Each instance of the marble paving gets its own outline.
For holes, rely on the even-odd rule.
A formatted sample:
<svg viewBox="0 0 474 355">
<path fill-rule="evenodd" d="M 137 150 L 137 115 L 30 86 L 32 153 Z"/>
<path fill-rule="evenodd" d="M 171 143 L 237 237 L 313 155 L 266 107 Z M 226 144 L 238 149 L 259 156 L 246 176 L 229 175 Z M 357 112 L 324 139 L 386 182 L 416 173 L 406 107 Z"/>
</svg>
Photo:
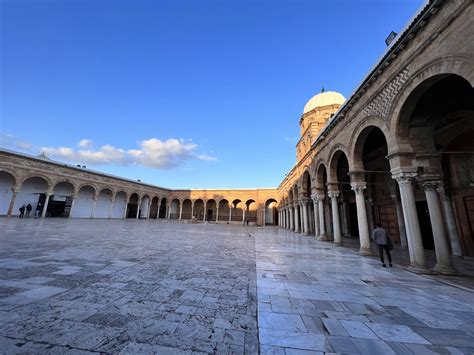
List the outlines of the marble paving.
<svg viewBox="0 0 474 355">
<path fill-rule="evenodd" d="M 310 354 L 332 353 L 369 354 L 474 354 L 474 293 L 439 282 L 435 279 L 409 273 L 397 264 L 391 269 L 383 269 L 375 258 L 362 257 L 353 251 L 272 227 L 259 228 L 236 225 L 194 224 L 149 220 L 66 220 L 62 219 L 26 220 L 1 218 L 0 223 L 0 354 L 86 354 L 90 353 L 133 354 L 192 354 L 207 353 L 230 354 Z"/>
</svg>

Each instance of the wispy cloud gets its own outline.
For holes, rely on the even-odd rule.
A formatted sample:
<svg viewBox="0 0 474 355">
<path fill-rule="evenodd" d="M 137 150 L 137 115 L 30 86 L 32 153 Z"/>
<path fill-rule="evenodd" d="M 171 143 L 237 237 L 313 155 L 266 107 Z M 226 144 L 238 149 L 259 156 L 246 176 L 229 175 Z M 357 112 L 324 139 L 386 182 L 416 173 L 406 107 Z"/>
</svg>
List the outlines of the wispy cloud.
<svg viewBox="0 0 474 355">
<path fill-rule="evenodd" d="M 30 153 L 38 153 L 43 152 L 51 158 L 55 159 L 64 160 L 76 164 L 103 165 L 120 165 L 124 166 L 137 165 L 161 169 L 169 169 L 180 165 L 186 161 L 195 159 L 208 162 L 218 160 L 213 156 L 197 153 L 198 145 L 190 140 L 178 139 L 173 138 L 165 140 L 154 138 L 139 141 L 134 149 L 127 149 L 121 148 L 108 144 L 96 148 L 93 141 L 88 139 L 83 139 L 79 141 L 75 147 L 60 147 L 46 146 L 39 148 L 33 148 L 31 144 L 17 139 L 12 135 L 4 134 L 0 136 L 0 145 L 8 148 L 21 150 Z"/>
</svg>

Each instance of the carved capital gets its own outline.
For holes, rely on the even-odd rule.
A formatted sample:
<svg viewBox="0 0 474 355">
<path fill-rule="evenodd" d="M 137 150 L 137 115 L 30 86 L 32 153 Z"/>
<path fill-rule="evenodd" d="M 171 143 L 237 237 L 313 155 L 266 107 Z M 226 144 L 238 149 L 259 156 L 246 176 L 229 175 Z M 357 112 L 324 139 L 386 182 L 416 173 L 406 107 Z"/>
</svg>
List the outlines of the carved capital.
<svg viewBox="0 0 474 355">
<path fill-rule="evenodd" d="M 339 196 L 339 191 L 329 191 L 328 193 L 328 197 L 330 197 L 332 199 L 337 199 Z"/>
<path fill-rule="evenodd" d="M 439 180 L 432 180 L 430 181 L 426 180 L 428 181 L 423 181 L 419 182 L 419 184 L 422 188 L 423 190 L 428 191 L 437 191 L 440 186 L 442 187 L 442 182 Z"/>
<path fill-rule="evenodd" d="M 357 194 L 363 194 L 365 189 L 367 188 L 367 186 L 366 182 L 353 182 L 355 183 L 351 183 L 351 189 Z"/>
</svg>

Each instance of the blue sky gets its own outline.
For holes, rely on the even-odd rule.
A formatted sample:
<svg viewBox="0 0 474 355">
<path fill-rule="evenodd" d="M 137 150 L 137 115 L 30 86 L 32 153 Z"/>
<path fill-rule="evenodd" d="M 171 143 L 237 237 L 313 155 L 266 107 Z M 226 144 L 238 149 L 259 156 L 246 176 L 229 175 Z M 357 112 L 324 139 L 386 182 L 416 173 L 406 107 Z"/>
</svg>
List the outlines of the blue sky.
<svg viewBox="0 0 474 355">
<path fill-rule="evenodd" d="M 329 1 L 269 0 L 241 1 L 61 0 L 2 0 L 1 5 L 1 69 L 0 146 L 34 154 L 44 150 L 55 159 L 72 163 L 80 163 L 97 170 L 172 188 L 237 188 L 277 186 L 295 162 L 295 145 L 299 132 L 298 122 L 306 101 L 324 87 L 348 97 L 386 48 L 384 41 L 390 31 L 400 31 L 422 4 L 422 0 L 335 0 Z"/>
</svg>

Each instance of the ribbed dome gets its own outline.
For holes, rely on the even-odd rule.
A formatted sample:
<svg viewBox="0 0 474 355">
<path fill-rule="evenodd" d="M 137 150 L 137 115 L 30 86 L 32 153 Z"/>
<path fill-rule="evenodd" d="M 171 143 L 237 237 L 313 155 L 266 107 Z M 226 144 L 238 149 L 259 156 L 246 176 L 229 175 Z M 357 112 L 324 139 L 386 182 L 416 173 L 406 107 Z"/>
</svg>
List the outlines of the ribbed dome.
<svg viewBox="0 0 474 355">
<path fill-rule="evenodd" d="M 342 105 L 345 101 L 343 95 L 337 92 L 330 91 L 326 91 L 318 94 L 314 96 L 308 101 L 304 107 L 303 114 L 308 112 L 316 108 L 335 104 Z"/>
</svg>

